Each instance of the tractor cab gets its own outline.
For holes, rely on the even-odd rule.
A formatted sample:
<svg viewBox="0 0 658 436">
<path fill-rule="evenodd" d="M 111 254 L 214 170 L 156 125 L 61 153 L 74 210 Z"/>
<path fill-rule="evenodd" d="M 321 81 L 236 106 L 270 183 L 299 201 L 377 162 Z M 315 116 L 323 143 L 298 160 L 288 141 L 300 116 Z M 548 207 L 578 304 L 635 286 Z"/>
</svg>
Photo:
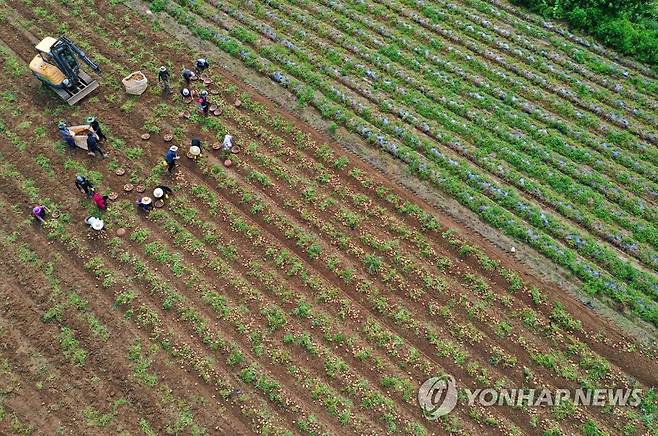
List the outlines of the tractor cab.
<svg viewBox="0 0 658 436">
<path fill-rule="evenodd" d="M 43 83 L 52 89 L 64 100 L 66 100 L 71 106 L 98 87 L 98 83 L 80 68 L 77 58 L 81 59 L 96 72 L 100 74 L 100 68 L 79 48 L 72 42 L 65 37 L 58 38 L 46 37 L 35 46 L 38 53 L 30 63 L 30 68 L 33 74 Z"/>
<path fill-rule="evenodd" d="M 50 37 L 46 37 L 35 47 L 38 53 L 30 63 L 30 69 L 39 79 L 51 87 L 56 87 L 60 88 L 65 87 L 69 84 L 67 79 L 63 72 L 56 66 L 50 54 L 50 48 L 58 41 L 54 38 Z"/>
</svg>

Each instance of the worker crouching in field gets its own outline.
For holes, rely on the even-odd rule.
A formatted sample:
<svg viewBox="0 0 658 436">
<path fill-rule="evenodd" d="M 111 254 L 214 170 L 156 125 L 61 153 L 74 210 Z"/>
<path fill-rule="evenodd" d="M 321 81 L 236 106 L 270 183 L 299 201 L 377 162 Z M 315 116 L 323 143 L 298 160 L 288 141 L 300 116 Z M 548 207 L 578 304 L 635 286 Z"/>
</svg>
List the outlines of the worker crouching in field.
<svg viewBox="0 0 658 436">
<path fill-rule="evenodd" d="M 199 93 L 199 98 L 197 102 L 198 102 L 200 111 L 205 115 L 208 115 L 209 109 L 210 104 L 208 100 L 208 91 L 204 90 Z"/>
<path fill-rule="evenodd" d="M 173 192 L 171 188 L 168 187 L 163 185 L 160 185 L 155 188 L 153 192 L 153 196 L 156 200 L 160 200 L 164 202 Z"/>
<path fill-rule="evenodd" d="M 186 84 L 186 88 L 190 88 L 191 82 L 196 76 L 194 72 L 185 68 L 182 69 L 181 75 Z"/>
<path fill-rule="evenodd" d="M 195 67 L 196 73 L 200 75 L 204 73 L 208 68 L 209 67 L 209 63 L 207 59 L 203 58 L 198 58 L 195 63 Z"/>
<path fill-rule="evenodd" d="M 153 206 L 152 203 L 152 199 L 149 197 L 143 197 L 137 199 L 136 204 L 140 209 L 147 213 L 151 210 Z"/>
<path fill-rule="evenodd" d="M 45 224 L 45 221 L 46 215 L 49 211 L 47 207 L 44 205 L 37 205 L 39 206 L 35 206 L 32 210 L 32 216 L 40 222 L 40 223 Z"/>
<path fill-rule="evenodd" d="M 107 204 L 108 196 L 102 196 L 96 192 L 94 192 L 91 197 L 91 199 L 96 205 L 100 210 L 106 210 L 107 208 Z"/>
<path fill-rule="evenodd" d="M 189 88 L 185 88 L 185 87 L 181 89 L 180 93 L 184 101 L 191 101 L 192 99 L 193 94 L 191 90 Z"/>
<path fill-rule="evenodd" d="M 83 193 L 89 198 L 92 194 L 94 191 L 94 186 L 86 177 L 82 176 L 77 176 L 76 178 L 75 185 L 78 190 Z"/>
</svg>

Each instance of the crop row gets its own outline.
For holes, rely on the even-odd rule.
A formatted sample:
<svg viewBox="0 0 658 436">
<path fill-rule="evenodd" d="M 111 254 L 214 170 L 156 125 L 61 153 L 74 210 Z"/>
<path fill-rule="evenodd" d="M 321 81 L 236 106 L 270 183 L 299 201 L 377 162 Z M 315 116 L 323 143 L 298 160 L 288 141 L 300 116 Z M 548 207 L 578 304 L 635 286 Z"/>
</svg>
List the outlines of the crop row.
<svg viewBox="0 0 658 436">
<path fill-rule="evenodd" d="M 601 271 L 591 270 L 590 266 L 584 267 L 580 260 L 569 256 L 570 250 L 565 250 L 549 239 L 542 241 L 541 237 L 531 238 L 533 233 L 528 234 L 523 227 L 515 229 L 518 222 L 514 217 L 498 208 L 492 208 L 488 201 L 481 203 L 484 199 L 479 193 L 477 198 L 472 193 L 464 189 L 464 185 L 449 185 L 448 190 L 459 194 L 460 200 L 498 227 L 504 228 L 508 234 L 512 234 L 527 240 L 534 246 L 539 248 L 550 257 L 569 268 L 590 283 L 590 289 L 601 291 L 620 298 L 620 294 L 626 294 L 631 291 L 622 290 L 625 286 L 610 280 L 601 280 Z M 354 118 L 346 117 L 342 111 L 326 100 L 320 100 L 316 95 L 316 100 L 312 103 L 324 113 L 333 115 L 338 122 L 345 123 L 349 122 L 350 126 L 386 149 L 416 167 L 429 178 L 445 184 L 453 179 L 437 175 L 438 166 L 430 166 L 425 159 L 403 146 L 399 146 L 382 138 L 378 138 L 377 132 L 360 125 Z M 196 28 L 196 32 L 202 37 L 213 40 L 222 48 L 238 57 L 245 57 L 247 64 L 270 76 L 274 75 L 276 69 L 266 68 L 261 60 L 254 63 L 255 58 L 245 48 L 241 49 L 238 41 L 228 36 L 220 36 L 216 31 L 193 25 L 193 19 L 181 8 L 175 8 L 170 12 L 181 22 Z M 638 298 L 626 296 L 622 298 L 635 306 L 635 311 L 642 314 L 645 319 L 651 319 L 651 310 L 636 292 Z M 446 170 L 457 171 L 446 159 L 440 161 Z M 301 84 L 290 83 L 287 88 L 293 91 L 301 89 Z M 434 148 L 428 143 L 427 148 Z M 486 206 L 482 211 L 479 206 Z"/>
<path fill-rule="evenodd" d="M 471 140 L 477 141 L 484 136 L 480 144 L 479 150 L 489 150 L 488 155 L 478 158 L 481 153 L 464 145 L 457 143 L 456 150 L 473 158 L 494 173 L 498 173 L 507 180 L 511 179 L 519 187 L 545 202 L 556 205 L 557 209 L 565 216 L 575 220 L 614 245 L 634 256 L 640 255 L 650 265 L 654 265 L 656 256 L 652 253 L 651 249 L 645 250 L 634 241 L 625 240 L 623 236 L 611 229 L 605 227 L 599 222 L 594 222 L 590 216 L 589 208 L 593 203 L 593 193 L 587 189 L 580 189 L 573 185 L 569 185 L 569 179 L 560 174 L 554 175 L 550 169 L 530 161 L 523 155 L 516 154 L 501 147 L 499 143 L 486 139 L 486 135 L 480 131 L 469 134 Z M 603 201 L 598 208 L 597 215 L 605 217 L 609 221 L 614 219 L 625 227 L 635 230 L 637 235 L 644 240 L 648 237 L 652 239 L 655 232 L 652 225 L 645 223 L 634 223 L 634 218 L 613 207 L 608 203 Z M 541 184 L 527 176 L 532 175 L 535 179 L 546 180 L 553 186 L 570 196 L 571 200 L 577 201 L 588 207 L 578 207 L 554 195 L 551 191 L 547 192 L 543 189 Z M 503 169 L 499 162 L 490 157 L 495 152 L 506 157 L 507 161 L 524 170 L 526 177 L 519 175 L 513 175 Z M 479 124 L 488 126 L 487 120 L 480 120 Z M 416 101 L 419 97 L 408 96 L 411 100 Z M 449 125 L 458 125 L 455 121 L 451 120 Z M 408 94 L 405 90 L 397 90 L 402 94 Z M 644 207 L 640 212 L 649 210 Z M 349 63 L 347 59 L 343 59 L 344 63 Z M 451 138 L 446 138 L 449 144 Z M 316 47 L 319 43 L 315 39 Z M 425 124 L 428 130 L 429 125 Z"/>
</svg>

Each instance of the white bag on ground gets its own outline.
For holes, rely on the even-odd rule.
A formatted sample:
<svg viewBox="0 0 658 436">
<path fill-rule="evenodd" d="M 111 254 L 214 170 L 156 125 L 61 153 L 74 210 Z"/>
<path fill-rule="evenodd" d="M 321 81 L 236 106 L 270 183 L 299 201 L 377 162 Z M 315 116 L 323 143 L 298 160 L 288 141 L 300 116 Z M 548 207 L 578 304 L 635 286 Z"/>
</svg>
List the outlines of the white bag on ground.
<svg viewBox="0 0 658 436">
<path fill-rule="evenodd" d="M 128 94 L 137 95 L 141 95 L 146 89 L 148 85 L 148 81 L 145 75 L 141 71 L 137 71 L 132 73 L 128 76 L 122 79 L 122 82 Z"/>
<path fill-rule="evenodd" d="M 232 145 L 232 135 L 226 134 L 223 141 L 223 148 L 225 151 L 229 151 L 231 149 Z"/>
</svg>

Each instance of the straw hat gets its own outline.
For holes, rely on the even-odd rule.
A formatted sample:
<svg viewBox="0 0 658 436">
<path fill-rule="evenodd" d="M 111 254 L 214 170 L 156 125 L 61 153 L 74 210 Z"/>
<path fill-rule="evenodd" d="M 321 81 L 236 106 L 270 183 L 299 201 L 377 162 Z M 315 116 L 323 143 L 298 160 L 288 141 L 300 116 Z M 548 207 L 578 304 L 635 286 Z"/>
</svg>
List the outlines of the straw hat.
<svg viewBox="0 0 658 436">
<path fill-rule="evenodd" d="M 163 197 L 164 195 L 164 193 L 162 189 L 160 188 L 156 188 L 153 192 L 154 197 L 158 199 Z"/>
<path fill-rule="evenodd" d="M 173 145 L 168 149 L 173 152 L 177 152 L 178 151 L 178 147 L 174 145 Z"/>
<path fill-rule="evenodd" d="M 191 155 L 195 156 L 199 156 L 201 154 L 201 150 L 200 147 L 196 146 L 191 146 L 189 150 Z"/>
<path fill-rule="evenodd" d="M 141 201 L 141 203 L 146 205 L 151 204 L 152 201 L 150 197 L 143 197 Z"/>
<path fill-rule="evenodd" d="M 90 124 L 95 121 L 95 117 L 91 116 L 90 116 L 86 118 L 86 122 L 89 124 Z"/>
</svg>

